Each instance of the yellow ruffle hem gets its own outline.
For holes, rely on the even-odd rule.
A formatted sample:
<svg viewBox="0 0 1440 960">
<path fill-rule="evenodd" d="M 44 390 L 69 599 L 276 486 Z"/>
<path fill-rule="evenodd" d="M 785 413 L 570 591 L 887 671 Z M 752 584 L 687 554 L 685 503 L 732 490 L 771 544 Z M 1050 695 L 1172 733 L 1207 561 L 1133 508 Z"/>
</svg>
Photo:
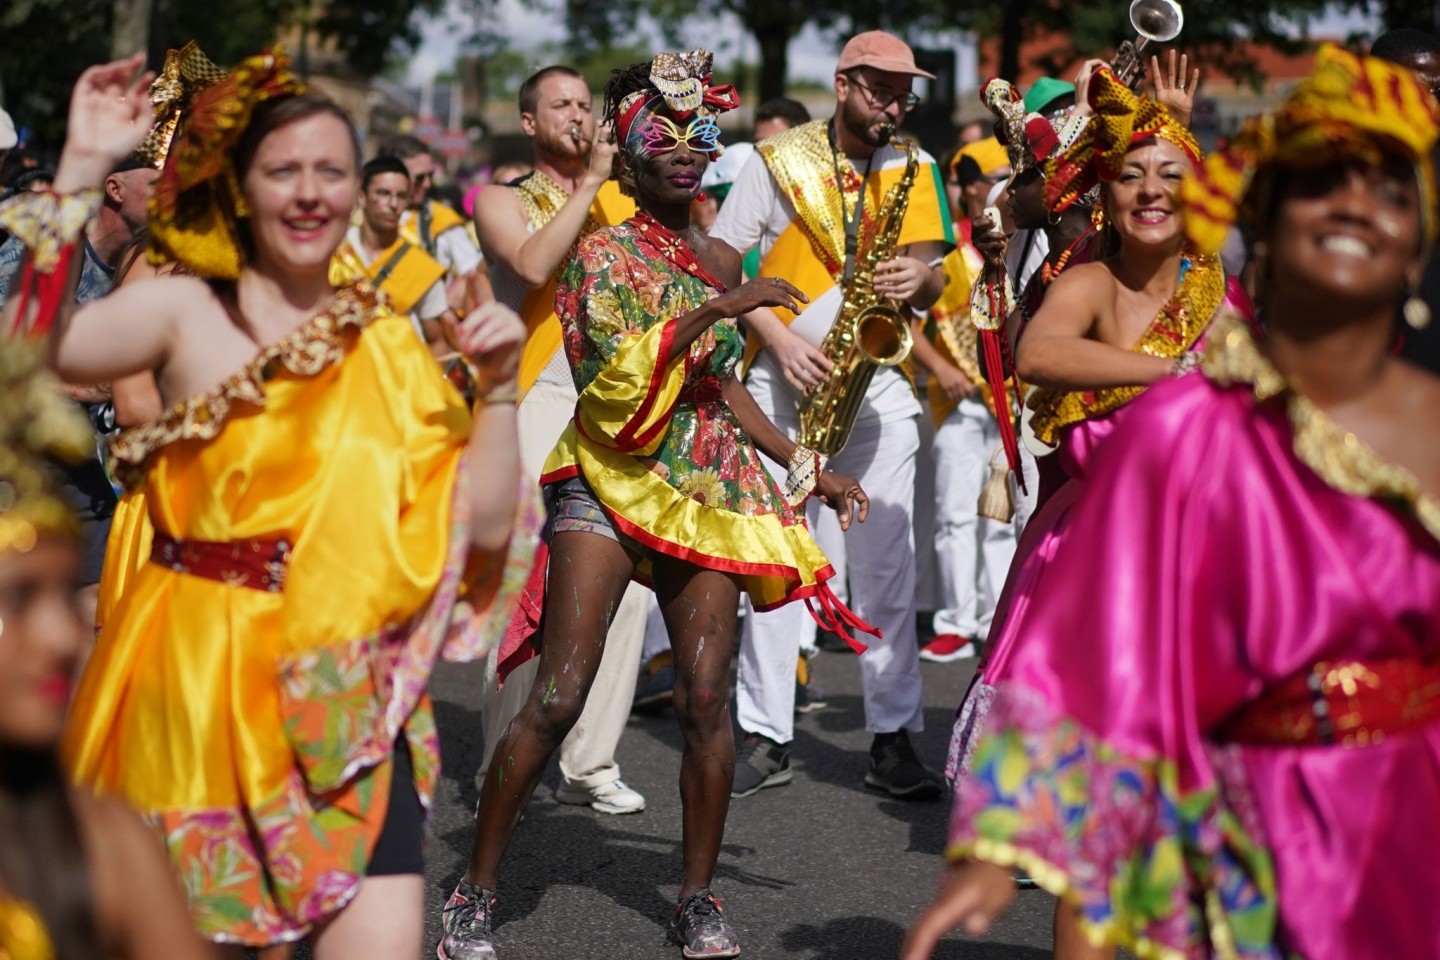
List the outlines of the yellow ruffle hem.
<svg viewBox="0 0 1440 960">
<path fill-rule="evenodd" d="M 131 482 L 143 474 L 145 507 L 154 530 L 181 541 L 287 540 L 292 546 L 282 591 L 266 592 L 146 562 L 131 568 L 81 682 L 62 750 L 74 779 L 88 790 L 123 796 L 159 829 L 189 895 L 198 930 L 214 941 L 259 945 L 297 939 L 355 895 L 384 821 L 396 742 L 403 735 L 412 753 L 416 790 L 427 806 L 438 775 L 438 740 L 425 687 L 436 660 L 482 657 L 502 632 L 533 560 L 539 511 L 532 481 L 525 489 L 507 556 L 482 564 L 470 548 L 470 504 L 463 458 L 471 416 L 408 323 L 379 306 L 372 288 L 360 284 L 337 291 L 336 302 L 209 394 L 177 405 L 156 422 L 125 432 L 113 447 Z"/>
</svg>

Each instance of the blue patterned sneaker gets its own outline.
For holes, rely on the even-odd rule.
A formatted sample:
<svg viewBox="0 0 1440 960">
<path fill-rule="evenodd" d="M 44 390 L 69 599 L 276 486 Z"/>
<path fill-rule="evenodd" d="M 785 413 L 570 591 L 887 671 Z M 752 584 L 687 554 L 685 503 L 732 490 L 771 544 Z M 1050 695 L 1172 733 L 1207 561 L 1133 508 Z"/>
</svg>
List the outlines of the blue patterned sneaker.
<svg viewBox="0 0 1440 960">
<path fill-rule="evenodd" d="M 442 912 L 442 937 L 437 947 L 437 957 L 441 960 L 499 960 L 492 928 L 495 893 L 467 882 L 462 878 Z"/>
<path fill-rule="evenodd" d="M 739 957 L 741 951 L 737 938 L 722 914 L 722 902 L 706 887 L 692 894 L 676 905 L 673 926 L 682 946 L 682 955 L 689 960 Z"/>
</svg>

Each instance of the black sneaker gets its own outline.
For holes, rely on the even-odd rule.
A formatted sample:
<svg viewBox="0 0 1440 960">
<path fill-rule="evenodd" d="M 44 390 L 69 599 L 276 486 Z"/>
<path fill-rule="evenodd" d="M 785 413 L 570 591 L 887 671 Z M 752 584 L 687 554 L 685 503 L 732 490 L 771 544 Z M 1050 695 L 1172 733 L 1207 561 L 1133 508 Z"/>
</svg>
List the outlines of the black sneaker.
<svg viewBox="0 0 1440 960">
<path fill-rule="evenodd" d="M 791 783 L 793 776 L 788 760 L 788 748 L 775 743 L 767 738 L 756 734 L 748 734 L 737 751 L 731 793 L 731 798 L 740 798 L 752 795 L 761 789 Z"/>
<path fill-rule="evenodd" d="M 707 887 L 692 894 L 676 905 L 673 926 L 682 948 L 684 958 L 703 958 L 707 960 L 738 957 L 741 953 L 737 937 L 723 916 L 721 902 Z"/>
<path fill-rule="evenodd" d="M 864 779 L 866 786 L 886 791 L 892 797 L 917 800 L 938 798 L 943 791 L 942 780 L 922 764 L 909 741 L 907 732 L 903 729 L 893 734 L 876 734 L 870 749 L 870 767 Z"/>
<path fill-rule="evenodd" d="M 462 879 L 442 911 L 442 936 L 437 948 L 437 957 L 441 960 L 499 960 L 492 928 L 495 893 L 467 882 Z"/>
</svg>

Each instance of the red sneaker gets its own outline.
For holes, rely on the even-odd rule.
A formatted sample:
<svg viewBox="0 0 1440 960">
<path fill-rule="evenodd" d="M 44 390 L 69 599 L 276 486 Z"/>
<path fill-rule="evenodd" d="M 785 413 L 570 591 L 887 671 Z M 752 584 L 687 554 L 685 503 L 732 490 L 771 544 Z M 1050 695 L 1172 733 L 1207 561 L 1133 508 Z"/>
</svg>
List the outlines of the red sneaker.
<svg viewBox="0 0 1440 960">
<path fill-rule="evenodd" d="M 975 657 L 977 652 L 974 640 L 955 634 L 939 634 L 929 643 L 922 648 L 919 654 L 920 659 L 930 662 L 946 663 Z"/>
</svg>

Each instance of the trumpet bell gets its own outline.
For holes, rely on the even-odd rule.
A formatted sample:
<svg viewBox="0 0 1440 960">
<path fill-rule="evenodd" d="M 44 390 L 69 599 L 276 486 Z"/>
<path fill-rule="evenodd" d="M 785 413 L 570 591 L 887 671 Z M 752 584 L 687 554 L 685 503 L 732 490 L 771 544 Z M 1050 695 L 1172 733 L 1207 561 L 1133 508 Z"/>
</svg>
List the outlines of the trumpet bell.
<svg viewBox="0 0 1440 960">
<path fill-rule="evenodd" d="M 1164 43 L 1174 40 L 1183 30 L 1184 20 L 1182 7 L 1174 0 L 1133 0 L 1129 9 L 1129 18 L 1133 27 L 1140 36 L 1151 42 Z"/>
</svg>

